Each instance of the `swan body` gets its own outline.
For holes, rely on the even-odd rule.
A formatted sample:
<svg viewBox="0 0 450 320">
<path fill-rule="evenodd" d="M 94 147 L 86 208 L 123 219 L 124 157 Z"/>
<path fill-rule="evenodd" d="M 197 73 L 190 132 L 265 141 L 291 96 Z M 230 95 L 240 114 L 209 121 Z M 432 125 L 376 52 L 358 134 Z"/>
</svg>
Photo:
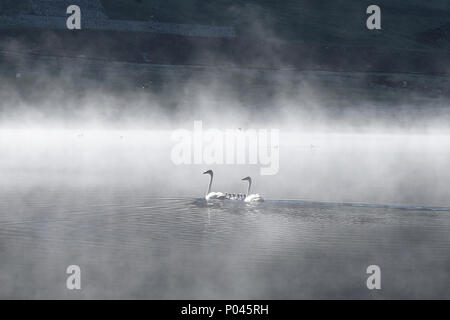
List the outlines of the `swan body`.
<svg viewBox="0 0 450 320">
<path fill-rule="evenodd" d="M 263 197 L 258 194 L 251 194 L 247 196 L 246 196 L 244 200 L 246 202 L 262 202 L 264 201 Z"/>
<path fill-rule="evenodd" d="M 206 200 L 213 200 L 215 199 L 222 200 L 226 199 L 226 195 L 224 193 L 220 192 L 209 192 L 205 197 Z"/>
<path fill-rule="evenodd" d="M 247 190 L 247 194 L 243 200 L 248 203 L 255 202 L 262 202 L 264 201 L 263 197 L 258 194 L 250 194 L 250 190 L 252 182 L 251 176 L 250 178 L 249 176 L 244 178 L 241 180 L 245 180 L 249 182 L 248 188 Z"/>
<path fill-rule="evenodd" d="M 211 188 L 213 179 L 213 172 L 212 170 L 208 170 L 208 171 L 203 172 L 203 174 L 209 174 L 210 176 L 210 180 L 207 191 L 205 197 L 206 200 L 222 200 L 226 199 L 226 194 L 221 192 L 211 192 Z"/>
</svg>

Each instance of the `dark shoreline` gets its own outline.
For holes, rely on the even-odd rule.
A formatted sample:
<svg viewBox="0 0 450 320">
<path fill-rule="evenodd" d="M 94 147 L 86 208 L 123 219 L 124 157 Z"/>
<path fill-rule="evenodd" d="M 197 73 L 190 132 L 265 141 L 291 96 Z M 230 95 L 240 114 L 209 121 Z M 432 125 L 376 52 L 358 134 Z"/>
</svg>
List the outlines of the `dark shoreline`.
<svg viewBox="0 0 450 320">
<path fill-rule="evenodd" d="M 186 65 L 221 66 L 233 66 L 247 68 L 255 68 L 274 69 L 289 68 L 297 70 L 334 71 L 352 72 L 415 73 L 438 75 L 450 75 L 450 70 L 444 67 L 450 64 L 450 54 L 445 50 L 430 50 L 424 51 L 382 47 L 358 46 L 314 45 L 265 40 L 247 36 L 242 36 L 230 39 L 222 38 L 212 38 L 190 37 L 139 32 L 123 32 L 84 30 L 78 31 L 33 29 L 0 30 L 0 48 L 8 50 L 12 42 L 17 50 L 38 55 L 69 56 L 76 57 L 82 55 L 87 58 L 136 63 Z"/>
</svg>

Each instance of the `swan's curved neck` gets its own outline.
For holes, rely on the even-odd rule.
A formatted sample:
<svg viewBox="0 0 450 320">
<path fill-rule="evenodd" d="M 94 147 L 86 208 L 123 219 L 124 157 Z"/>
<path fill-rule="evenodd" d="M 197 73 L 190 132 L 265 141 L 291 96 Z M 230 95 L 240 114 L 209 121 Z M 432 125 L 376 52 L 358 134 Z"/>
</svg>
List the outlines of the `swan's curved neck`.
<svg viewBox="0 0 450 320">
<path fill-rule="evenodd" d="M 247 181 L 250 183 L 248 184 L 247 195 L 251 194 L 250 193 L 250 190 L 252 182 L 251 179 Z"/>
<path fill-rule="evenodd" d="M 210 180 L 206 194 L 207 195 L 210 193 L 213 179 L 213 174 L 210 174 Z"/>
</svg>

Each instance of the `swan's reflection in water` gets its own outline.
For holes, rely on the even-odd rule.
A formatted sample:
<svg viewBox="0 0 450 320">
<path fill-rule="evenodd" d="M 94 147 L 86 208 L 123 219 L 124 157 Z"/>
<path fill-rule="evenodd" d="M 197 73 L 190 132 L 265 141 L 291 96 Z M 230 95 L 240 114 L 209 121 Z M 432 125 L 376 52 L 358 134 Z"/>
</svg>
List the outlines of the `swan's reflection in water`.
<svg viewBox="0 0 450 320">
<path fill-rule="evenodd" d="M 207 223 L 205 224 L 206 228 L 205 233 L 211 225 L 211 221 L 219 223 L 219 225 L 224 222 L 220 220 L 228 217 L 222 217 L 223 214 L 237 215 L 241 215 L 245 216 L 247 220 L 257 219 L 257 216 L 262 213 L 260 207 L 264 203 L 247 203 L 239 200 L 233 201 L 234 200 L 226 201 L 219 200 L 213 201 L 204 201 L 203 198 L 195 201 L 201 207 L 203 203 L 207 209 Z"/>
</svg>

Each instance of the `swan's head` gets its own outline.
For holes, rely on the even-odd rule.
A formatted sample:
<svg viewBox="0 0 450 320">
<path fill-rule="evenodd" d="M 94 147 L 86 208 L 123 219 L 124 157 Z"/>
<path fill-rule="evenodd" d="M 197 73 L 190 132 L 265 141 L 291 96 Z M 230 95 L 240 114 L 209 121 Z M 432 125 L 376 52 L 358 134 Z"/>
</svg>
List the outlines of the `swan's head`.
<svg viewBox="0 0 450 320">
<path fill-rule="evenodd" d="M 251 177 L 248 176 L 242 179 L 240 180 L 247 181 L 251 181 Z"/>
<path fill-rule="evenodd" d="M 212 170 L 208 170 L 202 173 L 205 174 L 213 175 L 213 171 Z"/>
</svg>

